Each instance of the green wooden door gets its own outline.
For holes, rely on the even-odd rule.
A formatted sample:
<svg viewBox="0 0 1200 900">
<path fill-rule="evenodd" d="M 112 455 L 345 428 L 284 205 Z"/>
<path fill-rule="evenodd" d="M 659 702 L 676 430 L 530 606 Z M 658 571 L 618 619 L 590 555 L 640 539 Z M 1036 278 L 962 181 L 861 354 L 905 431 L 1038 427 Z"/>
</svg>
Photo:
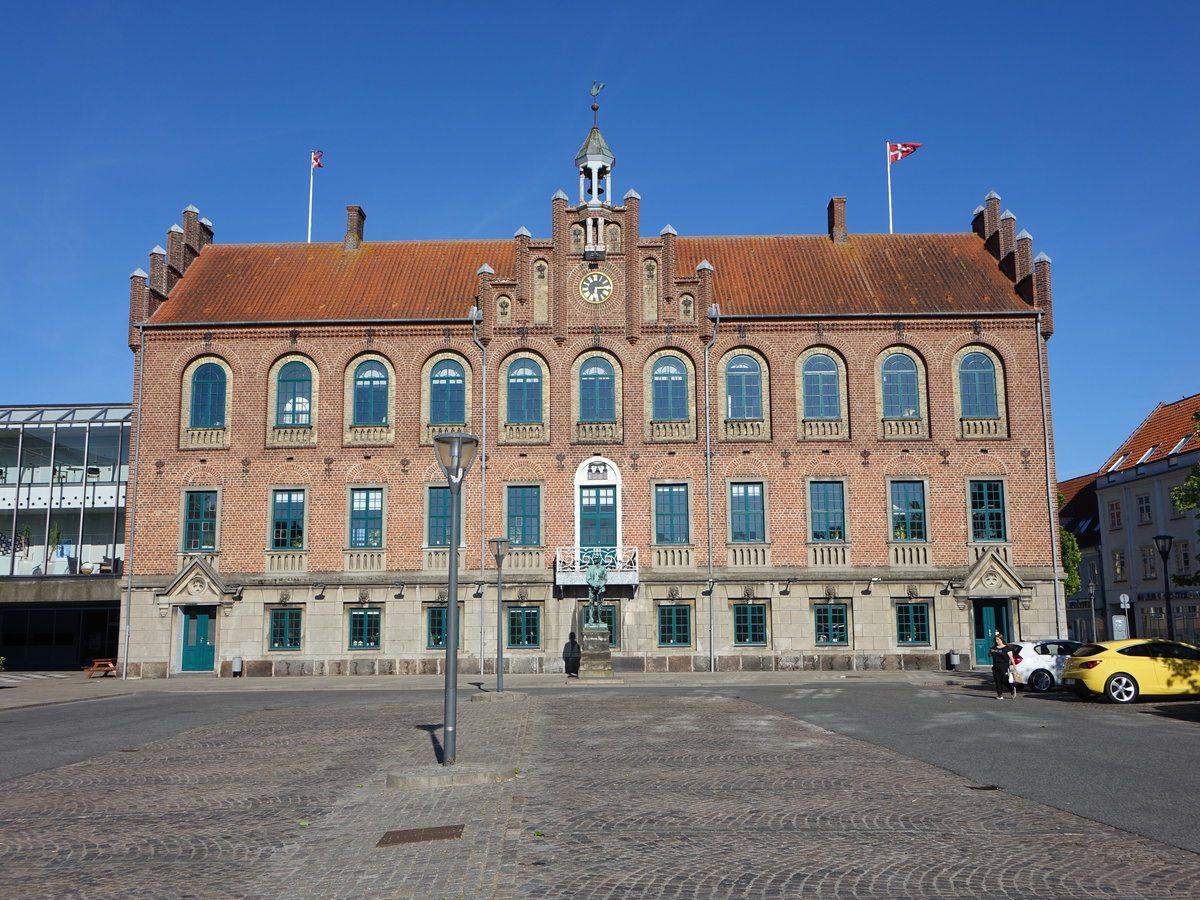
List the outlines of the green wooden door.
<svg viewBox="0 0 1200 900">
<path fill-rule="evenodd" d="M 989 652 L 994 644 L 994 638 L 997 630 L 1010 642 L 1016 637 L 1010 633 L 1009 625 L 1008 604 L 1003 600 L 974 600 L 974 657 L 977 665 L 992 665 Z"/>
<path fill-rule="evenodd" d="M 215 659 L 214 632 L 215 609 L 211 607 L 186 607 L 183 611 L 183 640 L 181 670 L 187 672 L 213 671 Z"/>
</svg>

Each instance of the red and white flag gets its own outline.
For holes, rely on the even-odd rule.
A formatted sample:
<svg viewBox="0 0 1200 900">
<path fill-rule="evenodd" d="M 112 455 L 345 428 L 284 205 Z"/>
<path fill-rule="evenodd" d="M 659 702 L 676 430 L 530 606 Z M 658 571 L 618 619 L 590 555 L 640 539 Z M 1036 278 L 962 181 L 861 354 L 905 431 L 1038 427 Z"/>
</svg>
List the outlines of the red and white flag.
<svg viewBox="0 0 1200 900">
<path fill-rule="evenodd" d="M 321 160 L 324 151 L 317 150 L 315 151 L 311 151 L 311 167 L 314 169 L 323 167 Z M 914 147 L 920 145 L 913 145 Z"/>
<path fill-rule="evenodd" d="M 913 153 L 924 144 L 921 143 L 888 143 L 889 155 L 889 162 L 894 163 Z"/>
</svg>

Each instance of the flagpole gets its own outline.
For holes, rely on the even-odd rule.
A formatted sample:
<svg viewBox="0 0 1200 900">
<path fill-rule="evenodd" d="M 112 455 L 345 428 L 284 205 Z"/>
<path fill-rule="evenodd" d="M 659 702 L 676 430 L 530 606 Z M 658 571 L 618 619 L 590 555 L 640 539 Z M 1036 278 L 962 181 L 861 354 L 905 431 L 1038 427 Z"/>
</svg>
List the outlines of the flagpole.
<svg viewBox="0 0 1200 900">
<path fill-rule="evenodd" d="M 310 180 L 308 206 L 307 243 L 311 243 L 312 214 L 314 174 L 315 167 L 313 163 L 313 155 L 310 150 Z"/>
<path fill-rule="evenodd" d="M 885 158 L 887 169 L 888 217 L 889 215 L 889 234 L 893 234 L 893 218 L 892 195 L 892 190 L 890 170 L 891 164 L 891 158 L 890 142 L 885 140 Z"/>
</svg>

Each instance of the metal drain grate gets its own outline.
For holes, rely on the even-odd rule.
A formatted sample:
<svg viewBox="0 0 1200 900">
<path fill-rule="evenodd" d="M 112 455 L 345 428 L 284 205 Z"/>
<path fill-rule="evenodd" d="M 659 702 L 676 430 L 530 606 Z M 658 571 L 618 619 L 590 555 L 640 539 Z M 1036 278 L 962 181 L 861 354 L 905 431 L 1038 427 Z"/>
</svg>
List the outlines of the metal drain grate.
<svg viewBox="0 0 1200 900">
<path fill-rule="evenodd" d="M 414 843 L 461 838 L 465 825 L 456 825 L 388 831 L 383 835 L 375 846 L 379 848 Z"/>
</svg>

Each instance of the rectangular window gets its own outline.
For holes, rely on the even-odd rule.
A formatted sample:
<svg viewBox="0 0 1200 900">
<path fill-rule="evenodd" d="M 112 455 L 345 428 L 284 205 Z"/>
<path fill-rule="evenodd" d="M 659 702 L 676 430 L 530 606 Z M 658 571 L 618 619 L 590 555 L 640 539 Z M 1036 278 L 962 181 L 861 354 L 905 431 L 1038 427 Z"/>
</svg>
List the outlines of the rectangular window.
<svg viewBox="0 0 1200 900">
<path fill-rule="evenodd" d="M 828 604 L 822 603 L 814 606 L 815 634 L 815 641 L 818 645 L 847 644 L 847 604 Z"/>
<path fill-rule="evenodd" d="M 891 485 L 891 524 L 893 541 L 926 541 L 924 483 L 920 481 L 893 481 Z"/>
<path fill-rule="evenodd" d="M 737 543 L 761 543 L 765 541 L 765 519 L 763 485 L 760 481 L 759 482 L 731 483 L 730 488 L 730 541 Z"/>
<path fill-rule="evenodd" d="M 534 607 L 508 607 L 508 635 L 507 646 L 511 648 L 534 647 L 540 646 L 540 608 Z"/>
<path fill-rule="evenodd" d="M 809 489 L 811 529 L 811 541 L 816 542 L 845 542 L 844 487 L 843 482 L 812 482 Z"/>
<path fill-rule="evenodd" d="M 1141 547 L 1142 577 L 1145 580 L 1154 580 L 1158 578 L 1157 567 L 1157 562 L 1159 558 L 1157 551 L 1154 547 Z"/>
<path fill-rule="evenodd" d="M 617 623 L 617 606 L 613 604 L 602 604 L 599 611 L 600 620 L 609 628 L 609 647 L 616 647 L 618 642 Z"/>
<path fill-rule="evenodd" d="M 1150 524 L 1152 521 L 1151 506 L 1151 500 L 1149 494 L 1142 494 L 1135 496 L 1136 504 L 1138 524 Z"/>
<path fill-rule="evenodd" d="M 383 546 L 382 538 L 383 522 L 383 490 L 379 488 L 352 489 L 350 496 L 350 524 L 349 547 L 354 548 L 379 548 Z"/>
<path fill-rule="evenodd" d="M 305 515 L 305 490 L 274 490 L 273 495 L 272 526 L 272 549 L 301 549 L 305 546 L 304 539 Z"/>
<path fill-rule="evenodd" d="M 688 484 L 660 484 L 654 486 L 655 498 L 655 544 L 688 544 L 690 539 L 688 516 Z"/>
<path fill-rule="evenodd" d="M 1122 527 L 1122 518 L 1120 501 L 1116 500 L 1108 501 L 1108 516 L 1110 529 L 1118 529 Z"/>
<path fill-rule="evenodd" d="M 426 610 L 427 640 L 426 647 L 430 649 L 446 648 L 447 618 L 447 606 L 428 606 Z"/>
<path fill-rule="evenodd" d="M 301 646 L 301 634 L 302 610 L 297 608 L 290 609 L 270 609 L 270 650 L 299 650 Z"/>
<path fill-rule="evenodd" d="M 765 645 L 767 641 L 766 620 L 766 604 L 734 604 L 734 643 L 741 645 Z"/>
<path fill-rule="evenodd" d="M 1114 581 L 1123 582 L 1127 580 L 1126 561 L 1124 550 L 1114 550 L 1112 553 L 1113 575 Z"/>
<path fill-rule="evenodd" d="M 536 485 L 529 486 L 508 486 L 507 491 L 507 536 L 512 546 L 537 546 L 541 545 L 540 528 L 540 487 Z"/>
<path fill-rule="evenodd" d="M 215 540 L 217 516 L 217 491 L 188 491 L 185 496 L 185 510 L 184 551 L 193 551 L 214 550 L 216 546 Z"/>
<path fill-rule="evenodd" d="M 349 649 L 380 649 L 380 632 L 381 612 L 379 608 L 350 609 L 349 636 Z"/>
<path fill-rule="evenodd" d="M 997 480 L 969 481 L 971 533 L 972 542 L 1006 541 L 1006 529 L 1004 505 L 1003 482 Z"/>
<path fill-rule="evenodd" d="M 691 607 L 686 605 L 663 605 L 658 607 L 658 620 L 659 646 L 686 646 L 691 644 L 690 627 L 690 615 Z"/>
<path fill-rule="evenodd" d="M 1174 545 L 1175 553 L 1175 564 L 1176 574 L 1184 576 L 1190 576 L 1192 569 L 1192 565 L 1190 553 L 1189 541 L 1185 540 L 1177 540 Z"/>
<path fill-rule="evenodd" d="M 449 487 L 428 487 L 428 547 L 446 547 L 450 546 L 451 495 Z M 455 545 L 459 543 L 459 535 L 456 535 Z"/>
<path fill-rule="evenodd" d="M 897 605 L 897 632 L 899 644 L 929 644 L 928 604 L 923 603 L 905 603 Z"/>
</svg>

